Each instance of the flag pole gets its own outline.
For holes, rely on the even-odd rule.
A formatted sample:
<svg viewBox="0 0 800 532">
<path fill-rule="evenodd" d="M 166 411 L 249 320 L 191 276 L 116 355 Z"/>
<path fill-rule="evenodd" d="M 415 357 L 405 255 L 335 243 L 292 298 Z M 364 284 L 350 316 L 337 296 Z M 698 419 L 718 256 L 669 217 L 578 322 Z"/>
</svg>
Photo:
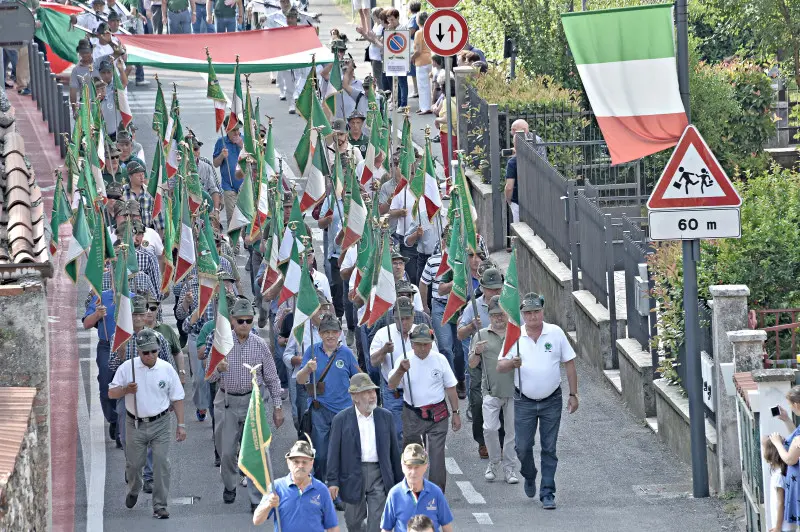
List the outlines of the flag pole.
<svg viewBox="0 0 800 532">
<path fill-rule="evenodd" d="M 265 450 L 267 471 L 270 479 L 269 489 L 271 493 L 273 490 L 273 471 L 271 459 L 270 446 L 265 446 Z M 280 517 L 279 512 L 279 508 L 275 508 L 274 514 L 278 532 L 282 532 L 282 526 Z"/>
<path fill-rule="evenodd" d="M 464 264 L 465 272 L 465 277 L 467 277 L 467 283 L 469 290 L 469 296 L 473 312 L 473 320 L 479 318 L 476 300 L 475 301 L 471 267 L 467 264 L 469 257 L 468 253 Z M 472 216 L 471 212 L 466 213 L 462 211 L 461 216 L 461 232 L 462 246 L 466 248 L 466 216 Z M 462 161 L 460 152 L 458 152 L 459 171 L 462 171 L 461 167 Z M 482 340 L 480 332 L 478 329 L 477 333 L 479 342 Z M 471 250 L 476 254 L 477 254 L 477 250 Z M 460 193 L 459 195 L 459 201 L 461 201 Z"/>
<path fill-rule="evenodd" d="M 396 323 L 396 326 L 400 335 L 401 343 L 403 352 L 403 356 L 404 360 L 408 360 L 406 349 L 402 324 L 399 314 L 394 311 Z M 410 400 L 411 400 L 412 406 L 414 406 L 413 394 L 411 385 L 410 374 L 410 367 L 406 374 Z M 392 365 L 394 365 L 393 358 L 393 353 L 391 357 Z M 391 341 L 391 334 L 390 339 Z"/>
</svg>

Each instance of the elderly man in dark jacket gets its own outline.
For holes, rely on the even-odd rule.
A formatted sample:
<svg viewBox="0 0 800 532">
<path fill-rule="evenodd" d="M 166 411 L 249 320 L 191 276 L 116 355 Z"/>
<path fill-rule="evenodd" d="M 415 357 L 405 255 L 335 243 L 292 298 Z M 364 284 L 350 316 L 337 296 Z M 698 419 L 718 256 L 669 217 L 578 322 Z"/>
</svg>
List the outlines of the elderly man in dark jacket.
<svg viewBox="0 0 800 532">
<path fill-rule="evenodd" d="M 351 377 L 349 390 L 354 406 L 341 411 L 333 418 L 330 435 L 327 468 L 327 481 L 332 498 L 340 497 L 346 504 L 345 516 L 348 532 L 378 532 L 384 507 L 389 489 L 403 478 L 400 462 L 400 455 L 393 418 L 389 411 L 377 406 L 377 388 L 366 373 L 359 373 Z"/>
</svg>

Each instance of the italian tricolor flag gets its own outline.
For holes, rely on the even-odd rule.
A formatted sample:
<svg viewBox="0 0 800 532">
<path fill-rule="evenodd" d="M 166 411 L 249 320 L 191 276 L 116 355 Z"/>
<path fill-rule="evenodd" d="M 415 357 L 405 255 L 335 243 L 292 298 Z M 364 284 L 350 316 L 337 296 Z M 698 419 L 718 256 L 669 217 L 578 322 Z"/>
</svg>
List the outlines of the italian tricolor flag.
<svg viewBox="0 0 800 532">
<path fill-rule="evenodd" d="M 226 133 L 232 130 L 237 126 L 244 116 L 244 103 L 240 77 L 238 55 L 234 71 L 234 90 L 229 117 Z"/>
<path fill-rule="evenodd" d="M 612 164 L 618 164 L 634 160 L 671 147 L 677 143 L 688 123 L 679 90 L 676 64 L 672 9 L 672 3 L 634 7 L 562 14 L 564 29 L 586 93 L 610 152 Z"/>
<path fill-rule="evenodd" d="M 307 265 L 307 261 L 303 261 L 303 266 L 300 273 L 299 288 L 292 328 L 292 332 L 298 344 L 302 344 L 305 326 L 308 321 L 311 317 L 319 308 L 319 299 Z"/>
<path fill-rule="evenodd" d="M 361 191 L 356 178 L 353 174 L 352 179 L 348 179 L 348 191 L 350 195 L 347 207 L 345 230 L 342 245 L 342 252 L 360 241 L 364 233 L 367 220 L 368 211 L 361 197 Z"/>
<path fill-rule="evenodd" d="M 392 270 L 392 264 L 388 233 L 386 231 L 383 235 L 382 254 L 376 281 L 372 288 L 370 296 L 368 325 L 371 327 L 387 312 L 390 307 L 394 305 L 396 298 L 395 282 Z"/>
<path fill-rule="evenodd" d="M 192 229 L 193 223 L 189 213 L 188 204 L 184 197 L 184 201 L 181 202 L 181 216 L 179 232 L 179 247 L 174 277 L 174 283 L 178 283 L 189 273 L 196 262 L 196 253 L 195 242 Z"/>
<path fill-rule="evenodd" d="M 502 291 L 500 297 L 500 305 L 508 317 L 505 339 L 500 356 L 505 356 L 519 339 L 521 335 L 520 298 L 517 270 L 516 246 L 512 253 L 506 274 Z"/>
<path fill-rule="evenodd" d="M 116 325 L 112 344 L 111 348 L 111 352 L 115 352 L 123 346 L 132 336 L 134 331 L 132 317 L 132 309 L 128 279 L 127 256 L 131 253 L 135 253 L 134 248 L 128 248 L 123 251 L 117 259 L 114 271 L 116 294 L 116 308 L 115 315 Z"/>
<path fill-rule="evenodd" d="M 206 48 L 208 66 L 207 97 L 213 100 L 215 113 L 215 131 L 220 131 L 225 115 L 227 100 L 216 76 L 211 57 Z"/>
<path fill-rule="evenodd" d="M 215 327 L 208 367 L 205 375 L 205 379 L 209 379 L 215 370 L 217 366 L 227 355 L 232 349 L 234 344 L 232 330 L 229 318 L 229 313 L 225 291 L 221 281 L 219 283 L 217 312 L 215 323 Z"/>
<path fill-rule="evenodd" d="M 380 141 L 381 137 L 380 129 L 381 125 L 378 116 L 379 112 L 376 110 L 370 110 L 371 121 L 369 121 L 370 137 L 366 153 L 364 159 L 364 164 L 362 173 L 360 177 L 360 182 L 362 186 L 366 186 L 371 179 L 379 177 L 380 166 L 376 164 L 375 158 L 381 153 Z"/>
<path fill-rule="evenodd" d="M 65 271 L 73 283 L 77 283 L 78 279 L 79 261 L 80 257 L 86 254 L 91 245 L 92 237 L 85 215 L 85 205 L 81 200 L 76 208 L 72 226 L 72 237 L 69 242 L 69 246 L 65 260 Z"/>
<path fill-rule="evenodd" d="M 290 298 L 297 295 L 300 289 L 301 273 L 302 272 L 297 244 L 297 240 L 293 239 L 292 249 L 286 273 L 284 283 L 281 289 L 278 306 L 281 305 Z"/>
<path fill-rule="evenodd" d="M 326 190 L 325 176 L 330 174 L 328 167 L 324 148 L 325 144 L 320 133 L 316 133 L 317 138 L 316 145 L 321 149 L 315 149 L 312 156 L 312 163 L 309 168 L 305 188 L 300 203 L 300 208 L 302 212 L 307 212 L 311 210 L 324 199 Z"/>
</svg>

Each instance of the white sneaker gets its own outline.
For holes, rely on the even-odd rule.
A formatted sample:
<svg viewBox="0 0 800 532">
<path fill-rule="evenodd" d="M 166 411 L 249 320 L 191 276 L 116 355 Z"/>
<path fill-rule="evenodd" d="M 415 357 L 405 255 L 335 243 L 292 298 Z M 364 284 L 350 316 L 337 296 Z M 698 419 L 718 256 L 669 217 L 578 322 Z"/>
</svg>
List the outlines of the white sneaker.
<svg viewBox="0 0 800 532">
<path fill-rule="evenodd" d="M 489 464 L 485 472 L 484 476 L 487 481 L 491 482 L 495 480 L 496 478 L 496 472 L 495 474 L 494 468 L 492 464 Z"/>
<path fill-rule="evenodd" d="M 295 103 L 292 103 L 289 108 L 289 114 L 296 114 L 296 107 Z"/>
<path fill-rule="evenodd" d="M 150 85 L 150 82 L 147 80 L 139 80 L 141 81 L 136 81 L 135 84 L 137 86 L 146 86 Z"/>
<path fill-rule="evenodd" d="M 505 470 L 505 480 L 507 484 L 517 484 L 519 481 L 513 469 L 510 468 Z"/>
</svg>

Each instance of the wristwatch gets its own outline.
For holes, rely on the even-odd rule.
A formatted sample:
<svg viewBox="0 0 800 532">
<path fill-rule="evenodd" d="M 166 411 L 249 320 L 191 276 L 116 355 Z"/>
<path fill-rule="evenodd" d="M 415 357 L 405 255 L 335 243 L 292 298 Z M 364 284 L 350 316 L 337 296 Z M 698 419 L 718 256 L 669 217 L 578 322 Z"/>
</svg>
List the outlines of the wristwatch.
<svg viewBox="0 0 800 532">
<path fill-rule="evenodd" d="M 178 371 L 179 375 L 186 375 L 186 371 L 183 369 L 182 369 Z"/>
<path fill-rule="evenodd" d="M 576 393 L 570 393 L 569 396 L 572 397 L 578 398 L 578 394 Z"/>
<path fill-rule="evenodd" d="M 178 424 L 177 426 L 180 428 L 186 428 L 186 425 L 184 424 Z"/>
<path fill-rule="evenodd" d="M 459 414 L 460 416 L 460 409 L 455 409 L 453 410 L 452 411 L 453 414 Z"/>
</svg>

